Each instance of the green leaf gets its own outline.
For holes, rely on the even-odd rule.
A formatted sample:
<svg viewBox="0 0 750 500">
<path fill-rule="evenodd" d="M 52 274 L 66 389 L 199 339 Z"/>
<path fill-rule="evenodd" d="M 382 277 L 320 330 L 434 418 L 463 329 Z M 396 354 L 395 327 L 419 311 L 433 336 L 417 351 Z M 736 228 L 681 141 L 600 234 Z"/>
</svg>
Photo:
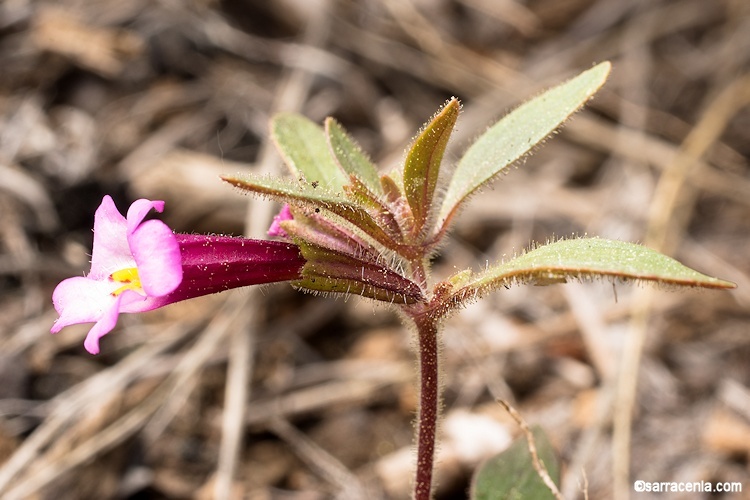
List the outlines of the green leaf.
<svg viewBox="0 0 750 500">
<path fill-rule="evenodd" d="M 344 193 L 334 193 L 315 184 L 301 183 L 288 179 L 250 174 L 245 174 L 242 178 L 233 176 L 222 176 L 223 180 L 243 190 L 261 194 L 278 201 L 318 211 L 322 209 L 335 214 L 357 227 L 365 234 L 389 248 L 394 249 L 398 247 L 398 242 L 393 239 L 399 235 L 391 234 L 387 231 L 388 227 L 378 222 L 363 208 L 344 199 Z"/>
<path fill-rule="evenodd" d="M 329 117 L 325 122 L 325 130 L 330 150 L 334 158 L 338 163 L 341 169 L 350 175 L 354 176 L 366 186 L 369 190 L 377 195 L 383 195 L 383 190 L 381 185 L 377 168 L 368 158 L 354 140 L 348 135 L 343 127 L 335 120 Z"/>
<path fill-rule="evenodd" d="M 426 234 L 425 226 L 431 214 L 434 193 L 437 185 L 443 155 L 460 110 L 460 102 L 453 97 L 427 124 L 415 140 L 406 158 L 404 168 L 403 179 L 405 194 L 414 217 L 414 228 L 417 234 Z"/>
<path fill-rule="evenodd" d="M 241 177 L 225 175 L 220 177 L 225 181 L 243 190 L 262 194 L 276 200 L 284 202 L 295 201 L 305 202 L 309 205 L 329 209 L 335 205 L 342 204 L 348 208 L 352 204 L 344 197 L 343 192 L 338 193 L 324 187 L 313 181 L 312 183 L 302 182 L 287 178 L 275 177 L 248 173 Z"/>
<path fill-rule="evenodd" d="M 569 278 L 587 278 L 609 276 L 617 278 L 648 281 L 671 285 L 724 289 L 737 287 L 733 283 L 702 274 L 683 265 L 674 259 L 646 247 L 632 243 L 596 238 L 583 238 L 559 241 L 538 247 L 504 263 L 497 264 L 476 275 L 461 274 L 447 281 L 452 288 L 446 303 L 450 301 L 460 303 L 493 289 L 518 283 L 547 284 L 562 282 Z"/>
<path fill-rule="evenodd" d="M 604 62 L 568 81 L 549 90 L 519 107 L 503 118 L 483 134 L 466 152 L 457 165 L 444 199 L 440 214 L 441 225 L 445 228 L 462 202 L 474 192 L 527 152 L 546 137 L 580 107 L 602 86 L 610 71 L 611 66 L 609 62 Z"/>
<path fill-rule="evenodd" d="M 272 138 L 285 161 L 296 177 L 302 177 L 307 183 L 314 183 L 334 193 L 341 192 L 344 185 L 348 184 L 349 178 L 332 156 L 328 145 L 327 136 L 322 127 L 300 115 L 289 113 L 281 113 L 272 118 L 271 131 Z"/>
<path fill-rule="evenodd" d="M 533 499 L 537 500 L 554 499 L 553 494 L 545 484 L 535 469 L 525 436 L 521 436 L 506 450 L 488 460 L 477 469 L 472 481 L 470 499 L 475 500 L 517 500 Z M 536 427 L 532 430 L 538 457 L 543 463 L 553 481 L 559 485 L 560 466 L 554 450 L 544 432 L 540 428 Z"/>
</svg>

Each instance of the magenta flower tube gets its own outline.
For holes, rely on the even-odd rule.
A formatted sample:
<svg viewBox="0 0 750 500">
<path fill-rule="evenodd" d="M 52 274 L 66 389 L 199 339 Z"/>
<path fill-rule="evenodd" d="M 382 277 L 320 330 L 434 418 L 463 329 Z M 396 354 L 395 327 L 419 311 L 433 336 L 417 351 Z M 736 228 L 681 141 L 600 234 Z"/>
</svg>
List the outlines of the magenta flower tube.
<svg viewBox="0 0 750 500">
<path fill-rule="evenodd" d="M 168 296 L 173 302 L 244 286 L 299 279 L 302 267 L 305 262 L 297 246 L 286 242 L 214 235 L 179 234 L 175 235 L 180 248 L 183 279 L 180 285 Z"/>
</svg>

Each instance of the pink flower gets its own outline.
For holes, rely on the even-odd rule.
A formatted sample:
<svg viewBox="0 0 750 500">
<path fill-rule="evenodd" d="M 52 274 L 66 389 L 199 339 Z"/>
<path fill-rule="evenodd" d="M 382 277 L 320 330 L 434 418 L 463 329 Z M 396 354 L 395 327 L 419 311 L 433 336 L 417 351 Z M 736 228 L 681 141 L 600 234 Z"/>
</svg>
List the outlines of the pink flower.
<svg viewBox="0 0 750 500">
<path fill-rule="evenodd" d="M 121 215 L 109 196 L 105 196 L 95 215 L 93 248 L 90 273 L 86 276 L 66 279 L 57 286 L 53 294 L 53 303 L 60 316 L 50 331 L 55 334 L 67 325 L 94 322 L 84 342 L 85 349 L 93 354 L 99 353 L 99 339 L 111 331 L 116 324 L 119 313 L 145 312 L 179 301 L 242 286 L 297 279 L 305 262 L 296 246 L 288 243 L 209 235 L 175 234 L 163 221 L 142 219 L 153 209 L 162 213 L 164 201 L 137 200 L 130 206 L 126 218 Z"/>
</svg>

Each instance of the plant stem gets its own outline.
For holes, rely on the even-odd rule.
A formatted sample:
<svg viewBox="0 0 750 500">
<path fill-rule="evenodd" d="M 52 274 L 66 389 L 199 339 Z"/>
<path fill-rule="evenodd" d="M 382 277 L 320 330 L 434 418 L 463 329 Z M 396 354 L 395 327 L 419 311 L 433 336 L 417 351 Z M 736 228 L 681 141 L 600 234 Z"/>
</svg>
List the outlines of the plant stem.
<svg viewBox="0 0 750 500">
<path fill-rule="evenodd" d="M 414 486 L 413 500 L 429 500 L 431 496 L 437 426 L 440 401 L 438 325 L 439 320 L 426 313 L 411 316 L 417 329 L 418 344 L 420 398 L 417 425 L 417 467 Z"/>
</svg>

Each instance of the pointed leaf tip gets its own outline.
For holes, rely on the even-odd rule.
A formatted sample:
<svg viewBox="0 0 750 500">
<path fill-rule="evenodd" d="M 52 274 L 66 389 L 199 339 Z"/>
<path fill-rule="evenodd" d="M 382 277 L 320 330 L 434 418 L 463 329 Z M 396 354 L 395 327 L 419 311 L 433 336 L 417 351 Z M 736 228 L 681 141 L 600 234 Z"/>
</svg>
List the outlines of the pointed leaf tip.
<svg viewBox="0 0 750 500">
<path fill-rule="evenodd" d="M 335 119 L 328 117 L 325 122 L 325 130 L 331 154 L 342 170 L 348 174 L 354 176 L 373 193 L 377 195 L 382 195 L 383 191 L 380 183 L 379 174 L 377 168 L 370 160 L 355 141 L 351 138 L 343 127 L 335 120 Z"/>
</svg>

